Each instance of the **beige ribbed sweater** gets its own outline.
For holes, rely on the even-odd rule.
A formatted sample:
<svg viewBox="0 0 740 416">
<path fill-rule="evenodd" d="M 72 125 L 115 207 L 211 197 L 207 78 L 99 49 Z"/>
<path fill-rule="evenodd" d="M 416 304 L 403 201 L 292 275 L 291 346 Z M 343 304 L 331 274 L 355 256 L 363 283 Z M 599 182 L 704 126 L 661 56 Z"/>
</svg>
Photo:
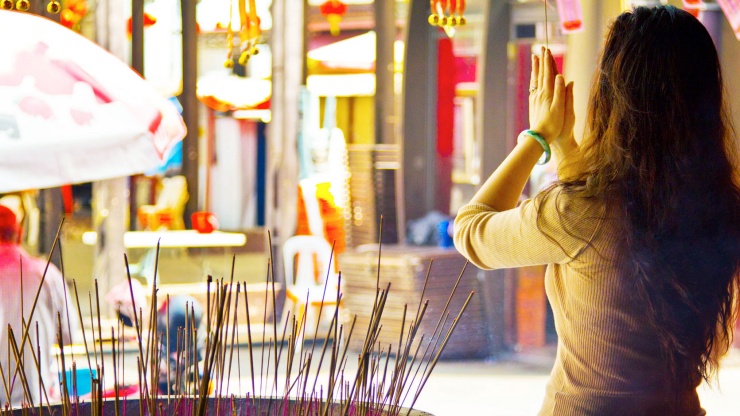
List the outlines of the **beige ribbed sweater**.
<svg viewBox="0 0 740 416">
<path fill-rule="evenodd" d="M 454 238 L 456 248 L 473 263 L 483 269 L 506 268 L 547 264 L 545 279 L 546 292 L 553 309 L 558 337 L 557 356 L 546 391 L 540 415 L 672 415 L 703 415 L 695 390 L 684 393 L 681 405 L 676 405 L 674 395 L 665 393 L 667 376 L 660 361 L 657 341 L 645 318 L 644 311 L 631 296 L 632 290 L 619 269 L 628 259 L 619 258 L 617 249 L 620 239 L 616 221 L 610 220 L 604 205 L 568 196 L 556 189 L 545 197 L 541 215 L 538 222 L 539 199 L 523 201 L 516 209 L 499 212 L 484 204 L 469 204 L 460 209 L 456 218 Z"/>
</svg>

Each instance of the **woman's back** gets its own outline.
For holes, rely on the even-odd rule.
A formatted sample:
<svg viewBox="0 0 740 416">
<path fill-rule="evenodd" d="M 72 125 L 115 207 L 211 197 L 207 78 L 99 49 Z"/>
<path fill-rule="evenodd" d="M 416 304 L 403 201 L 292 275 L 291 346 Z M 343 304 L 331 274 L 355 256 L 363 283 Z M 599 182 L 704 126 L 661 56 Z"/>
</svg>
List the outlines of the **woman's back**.
<svg viewBox="0 0 740 416">
<path fill-rule="evenodd" d="M 558 339 L 557 356 L 540 415 L 605 415 L 702 414 L 695 391 L 690 387 L 676 400 L 678 393 L 672 389 L 671 376 L 662 353 L 658 335 L 646 315 L 650 311 L 635 294 L 635 280 L 629 273 L 632 262 L 621 248 L 625 244 L 619 209 L 598 198 L 584 198 L 566 193 L 562 187 L 555 187 L 534 199 L 525 201 L 513 210 L 498 212 L 483 204 L 470 204 L 460 210 L 455 221 L 456 247 L 475 264 L 485 269 L 548 263 L 545 278 L 547 295 L 553 310 Z"/>
<path fill-rule="evenodd" d="M 695 390 L 689 389 L 681 394 L 681 400 L 677 401 L 661 350 L 659 339 L 651 323 L 645 318 L 648 311 L 645 306 L 635 295 L 635 282 L 630 278 L 628 265 L 631 261 L 620 249 L 624 244 L 624 235 L 618 218 L 619 212 L 593 199 L 569 201 L 572 197 L 555 191 L 561 208 L 559 213 L 554 210 L 541 210 L 540 231 L 559 236 L 560 243 L 573 238 L 573 244 L 583 244 L 583 248 L 576 257 L 562 264 L 551 264 L 547 269 L 545 280 L 547 295 L 553 310 L 558 336 L 558 351 L 541 414 L 606 415 L 654 415 L 658 414 L 693 415 L 702 414 Z M 601 212 L 599 217 L 580 216 L 582 223 L 575 227 L 567 222 L 567 212 Z M 542 224 L 566 226 L 558 230 L 544 229 Z M 576 227 L 579 232 L 590 231 L 586 236 L 570 235 Z"/>
</svg>

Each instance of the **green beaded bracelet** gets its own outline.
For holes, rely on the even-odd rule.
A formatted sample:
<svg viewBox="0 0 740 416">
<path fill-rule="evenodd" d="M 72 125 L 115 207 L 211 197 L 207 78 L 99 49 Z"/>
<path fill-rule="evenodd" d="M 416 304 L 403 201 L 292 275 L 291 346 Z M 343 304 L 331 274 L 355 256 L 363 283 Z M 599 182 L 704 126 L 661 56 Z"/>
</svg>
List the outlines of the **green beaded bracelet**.
<svg viewBox="0 0 740 416">
<path fill-rule="evenodd" d="M 536 164 L 542 165 L 546 164 L 550 160 L 551 156 L 551 149 L 549 145 L 542 135 L 532 130 L 528 129 L 520 132 L 520 139 L 522 135 L 529 136 L 536 140 L 542 147 L 544 151 L 544 158 L 541 158 Z"/>
</svg>

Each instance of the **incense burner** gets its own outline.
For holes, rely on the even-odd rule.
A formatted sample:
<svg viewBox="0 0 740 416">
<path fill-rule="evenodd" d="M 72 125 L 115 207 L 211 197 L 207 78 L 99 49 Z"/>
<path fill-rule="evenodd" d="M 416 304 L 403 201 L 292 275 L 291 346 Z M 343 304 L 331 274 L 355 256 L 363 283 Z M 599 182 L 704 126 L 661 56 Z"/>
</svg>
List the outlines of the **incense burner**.
<svg viewBox="0 0 740 416">
<path fill-rule="evenodd" d="M 365 408 L 363 403 L 346 406 L 340 403 L 332 403 L 327 410 L 323 402 L 294 399 L 234 397 L 226 398 L 208 397 L 206 401 L 205 412 L 208 416 L 296 416 L 300 415 L 311 416 L 337 416 L 341 415 L 352 416 L 434 416 L 422 411 L 405 408 L 386 409 L 382 411 Z M 49 406 L 16 408 L 8 412 L 14 416 L 172 416 L 197 416 L 201 402 L 199 398 L 187 397 L 159 396 L 150 401 L 145 400 L 143 405 L 140 399 L 105 400 L 101 402 L 84 402 L 53 405 Z M 153 413 L 152 408 L 156 409 Z"/>
</svg>

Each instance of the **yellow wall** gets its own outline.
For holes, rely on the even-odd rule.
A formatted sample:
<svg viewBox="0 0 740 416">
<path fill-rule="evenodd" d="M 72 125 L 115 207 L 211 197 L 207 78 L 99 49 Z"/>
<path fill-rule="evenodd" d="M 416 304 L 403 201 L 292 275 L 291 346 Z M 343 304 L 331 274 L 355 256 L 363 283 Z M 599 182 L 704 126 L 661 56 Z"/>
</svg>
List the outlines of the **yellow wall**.
<svg viewBox="0 0 740 416">
<path fill-rule="evenodd" d="M 337 127 L 343 131 L 348 144 L 371 144 L 375 142 L 374 133 L 374 97 L 370 96 L 357 96 L 353 97 L 337 97 L 336 119 Z M 323 122 L 324 101 L 322 98 L 321 107 L 321 119 Z"/>
</svg>

